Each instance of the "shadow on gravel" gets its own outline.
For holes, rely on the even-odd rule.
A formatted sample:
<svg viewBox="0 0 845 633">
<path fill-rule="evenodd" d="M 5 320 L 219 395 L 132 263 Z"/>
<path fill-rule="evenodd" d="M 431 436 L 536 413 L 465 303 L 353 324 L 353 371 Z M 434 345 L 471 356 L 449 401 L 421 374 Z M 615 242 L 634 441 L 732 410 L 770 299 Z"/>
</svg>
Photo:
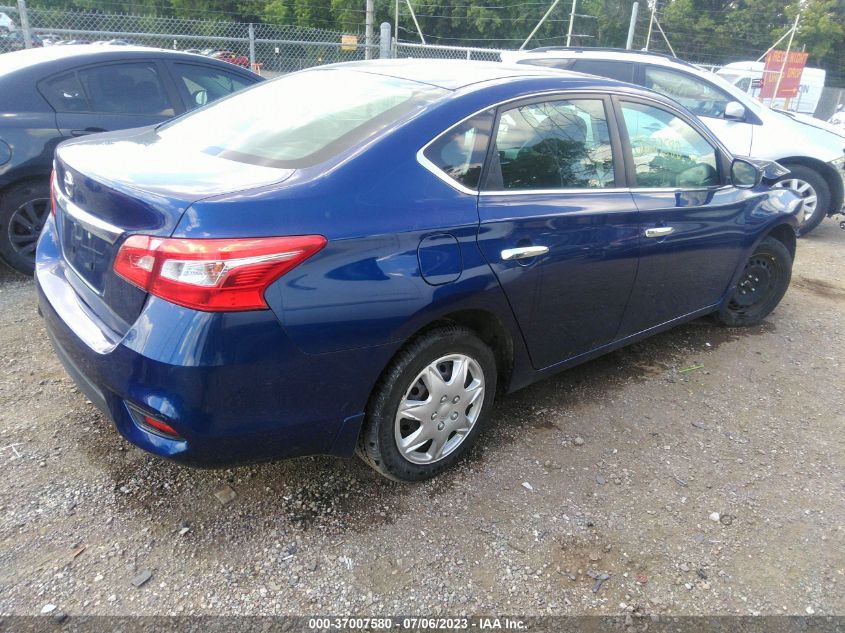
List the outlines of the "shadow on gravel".
<svg viewBox="0 0 845 633">
<path fill-rule="evenodd" d="M 728 330 L 701 319 L 610 354 L 547 379 L 499 401 L 491 425 L 482 436 L 478 445 L 460 466 L 432 481 L 411 487 L 384 480 L 357 459 L 308 458 L 222 470 L 194 470 L 147 455 L 122 440 L 103 416 L 91 410 L 90 419 L 70 426 L 76 435 L 72 440 L 86 456 L 91 468 L 102 471 L 113 483 L 115 512 L 129 518 L 141 518 L 166 532 L 175 532 L 186 525 L 217 537 L 250 534 L 294 535 L 315 530 L 329 533 L 366 532 L 407 513 L 403 505 L 410 491 L 421 491 L 435 504 L 449 494 L 455 482 L 473 476 L 471 471 L 502 448 L 526 438 L 525 428 L 558 428 L 553 420 L 578 409 L 582 402 L 610 398 L 627 383 L 662 375 L 669 379 L 685 380 L 680 363 L 702 362 L 708 351 L 740 338 L 774 331 L 771 324 L 745 330 Z M 221 504 L 213 494 L 223 486 L 230 486 L 236 496 L 229 504 Z"/>
<path fill-rule="evenodd" d="M 31 281 L 31 277 L 23 275 L 11 269 L 4 263 L 0 261 L 0 286 L 7 284 L 18 284 Z"/>
</svg>

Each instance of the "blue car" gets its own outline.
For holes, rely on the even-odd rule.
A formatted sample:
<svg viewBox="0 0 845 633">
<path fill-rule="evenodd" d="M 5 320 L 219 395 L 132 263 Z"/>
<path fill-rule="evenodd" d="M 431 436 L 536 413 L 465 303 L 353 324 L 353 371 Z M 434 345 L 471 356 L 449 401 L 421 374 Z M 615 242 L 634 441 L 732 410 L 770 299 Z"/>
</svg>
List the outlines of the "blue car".
<svg viewBox="0 0 845 633">
<path fill-rule="evenodd" d="M 57 354 L 82 391 L 111 417 L 120 433 L 140 448 L 190 465 L 214 466 L 315 454 L 358 455 L 381 474 L 401 481 L 425 480 L 452 466 L 478 439 L 500 395 L 690 319 L 711 314 L 728 326 L 756 325 L 775 308 L 789 285 L 800 199 L 788 190 L 767 188 L 760 164 L 731 156 L 701 123 L 675 102 L 644 89 L 606 79 L 537 68 L 481 63 L 407 60 L 342 64 L 299 72 L 253 87 L 162 125 L 65 142 L 57 149 L 52 187 L 53 206 L 37 248 L 36 271 L 40 308 Z"/>
</svg>

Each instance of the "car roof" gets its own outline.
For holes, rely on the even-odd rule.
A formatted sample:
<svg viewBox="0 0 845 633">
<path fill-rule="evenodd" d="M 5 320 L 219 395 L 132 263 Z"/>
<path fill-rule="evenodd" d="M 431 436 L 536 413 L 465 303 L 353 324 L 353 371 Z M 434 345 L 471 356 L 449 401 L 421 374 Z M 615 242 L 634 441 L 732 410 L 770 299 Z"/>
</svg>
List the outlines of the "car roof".
<svg viewBox="0 0 845 633">
<path fill-rule="evenodd" d="M 430 85 L 449 90 L 457 90 L 476 84 L 500 81 L 548 77 L 560 80 L 562 76 L 569 78 L 573 87 L 625 85 L 620 82 L 608 79 L 535 66 L 483 61 L 428 59 L 395 59 L 391 60 L 375 60 L 337 64 L 315 68 L 314 70 L 337 68 L 342 68 L 384 75 Z"/>
<path fill-rule="evenodd" d="M 186 52 L 131 45 L 115 46 L 105 46 L 93 44 L 79 44 L 81 45 L 38 47 L 0 55 L 0 79 L 9 74 L 18 73 L 29 75 L 29 71 L 44 68 L 47 74 L 90 63 L 130 60 L 136 58 L 166 58 L 203 60 L 213 65 L 218 65 L 222 62 L 202 56 Z"/>
<path fill-rule="evenodd" d="M 177 51 L 138 46 L 108 46 L 89 44 L 83 45 L 40 47 L 7 53 L 0 55 L 0 112 L 46 112 L 52 110 L 37 90 L 37 84 L 44 78 L 63 73 L 88 64 L 118 62 L 130 62 L 134 60 L 167 59 L 198 62 L 244 76 L 250 76 L 260 81 L 260 77 L 248 70 L 222 61 L 199 55 Z"/>
<path fill-rule="evenodd" d="M 664 53 L 642 50 L 593 47 L 542 47 L 523 51 L 509 51 L 502 55 L 503 60 L 510 60 L 534 58 L 559 58 L 563 59 L 578 58 L 604 59 L 620 61 L 639 62 L 648 61 L 655 64 L 666 66 L 676 66 L 688 68 L 698 68 L 694 64 Z"/>
</svg>

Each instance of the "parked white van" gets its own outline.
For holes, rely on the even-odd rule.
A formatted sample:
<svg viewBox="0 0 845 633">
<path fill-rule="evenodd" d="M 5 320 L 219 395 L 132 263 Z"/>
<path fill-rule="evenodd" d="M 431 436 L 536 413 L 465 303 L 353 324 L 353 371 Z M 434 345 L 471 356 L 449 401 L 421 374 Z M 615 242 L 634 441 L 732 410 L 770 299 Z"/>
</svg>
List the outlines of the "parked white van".
<svg viewBox="0 0 845 633">
<path fill-rule="evenodd" d="M 538 65 L 602 76 L 644 86 L 675 100 L 697 115 L 719 138 L 733 154 L 776 161 L 788 168 L 791 172 L 779 179 L 776 185 L 794 190 L 804 198 L 804 213 L 799 231 L 803 235 L 814 228 L 827 216 L 842 212 L 845 195 L 845 132 L 823 121 L 801 114 L 772 109 L 715 73 L 667 55 L 642 51 L 594 48 L 547 47 L 523 51 L 502 52 L 502 62 Z"/>
<path fill-rule="evenodd" d="M 781 98 L 771 100 L 766 98 L 766 104 L 774 108 L 781 109 L 813 115 L 817 107 L 825 85 L 826 71 L 820 68 L 804 67 L 802 74 L 797 97 L 788 100 Z M 758 99 L 762 85 L 765 64 L 761 62 L 749 62 L 731 63 L 716 71 L 717 74 L 736 86 L 741 90 Z"/>
</svg>

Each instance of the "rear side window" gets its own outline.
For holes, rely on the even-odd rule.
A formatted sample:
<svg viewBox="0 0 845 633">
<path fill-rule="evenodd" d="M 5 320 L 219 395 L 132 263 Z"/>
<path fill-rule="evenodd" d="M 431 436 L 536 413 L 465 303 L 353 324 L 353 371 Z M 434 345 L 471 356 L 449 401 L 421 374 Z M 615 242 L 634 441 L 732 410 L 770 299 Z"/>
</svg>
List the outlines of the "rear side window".
<svg viewBox="0 0 845 633">
<path fill-rule="evenodd" d="M 500 115 L 495 137 L 495 149 L 488 188 L 501 190 L 550 189 L 576 188 L 581 189 L 607 188 L 615 185 L 613 157 L 604 103 L 601 99 L 571 99 L 528 104 L 507 110 Z"/>
<path fill-rule="evenodd" d="M 605 60 L 577 59 L 572 65 L 570 69 L 577 72 L 609 78 L 630 83 L 634 81 L 634 63 Z"/>
<path fill-rule="evenodd" d="M 75 73 L 73 72 L 42 81 L 39 85 L 40 91 L 56 112 L 85 112 L 90 111 L 90 106 L 86 95 Z"/>
<path fill-rule="evenodd" d="M 487 111 L 447 131 L 428 146 L 424 153 L 425 158 L 438 169 L 457 182 L 470 189 L 478 189 L 481 173 L 492 126 L 493 112 Z"/>
<path fill-rule="evenodd" d="M 522 64 L 527 64 L 567 70 L 609 78 L 630 83 L 634 82 L 634 63 L 600 59 L 555 58 L 530 58 L 518 61 Z"/>
<path fill-rule="evenodd" d="M 133 63 L 129 64 L 113 64 L 91 67 L 78 71 L 79 80 L 87 95 L 91 111 L 101 113 L 173 116 L 175 112 L 163 86 L 154 63 Z"/>
<path fill-rule="evenodd" d="M 539 58 L 529 57 L 529 58 L 518 60 L 517 63 L 523 65 L 532 65 L 565 70 L 569 70 L 574 62 L 574 60 L 570 58 Z"/>
<path fill-rule="evenodd" d="M 201 106 L 233 93 L 255 83 L 235 74 L 226 72 L 216 68 L 196 64 L 174 63 L 173 68 L 177 79 L 187 90 L 189 98 L 189 104 L 191 108 Z"/>
<path fill-rule="evenodd" d="M 724 116 L 726 105 L 733 99 L 710 83 L 693 75 L 655 66 L 646 66 L 645 73 L 645 86 L 659 93 L 674 99 L 698 116 L 720 118 Z"/>
<path fill-rule="evenodd" d="M 715 148 L 697 131 L 685 121 L 674 114 L 663 109 L 639 103 L 623 102 L 621 106 L 625 124 L 628 134 L 636 175 L 636 186 L 650 188 L 705 188 L 719 185 L 718 154 Z"/>
</svg>

